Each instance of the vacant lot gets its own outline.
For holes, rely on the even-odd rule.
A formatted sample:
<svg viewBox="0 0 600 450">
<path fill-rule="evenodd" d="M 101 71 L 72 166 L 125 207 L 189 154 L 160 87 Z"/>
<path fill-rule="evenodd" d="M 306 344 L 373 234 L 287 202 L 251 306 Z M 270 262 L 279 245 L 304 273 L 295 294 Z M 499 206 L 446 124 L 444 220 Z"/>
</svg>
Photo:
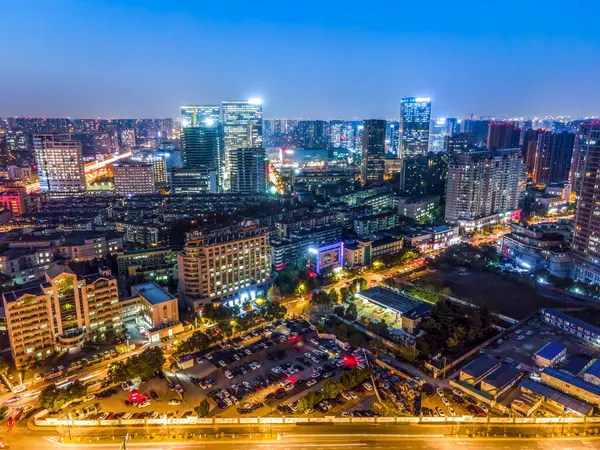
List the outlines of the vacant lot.
<svg viewBox="0 0 600 450">
<path fill-rule="evenodd" d="M 512 279 L 505 275 L 485 272 L 460 271 L 453 269 L 439 270 L 428 274 L 419 280 L 419 283 L 430 283 L 449 288 L 453 296 L 477 305 L 516 319 L 522 319 L 530 313 L 545 307 L 563 307 L 567 305 L 559 301 L 541 296 L 527 280 Z"/>
</svg>

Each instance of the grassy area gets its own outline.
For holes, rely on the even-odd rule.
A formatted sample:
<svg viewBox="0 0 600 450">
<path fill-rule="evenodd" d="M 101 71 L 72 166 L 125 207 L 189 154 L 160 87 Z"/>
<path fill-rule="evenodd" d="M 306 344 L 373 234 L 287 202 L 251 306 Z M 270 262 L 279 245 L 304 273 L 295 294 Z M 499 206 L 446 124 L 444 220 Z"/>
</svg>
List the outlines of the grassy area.
<svg viewBox="0 0 600 450">
<path fill-rule="evenodd" d="M 454 269 L 447 269 L 429 273 L 420 279 L 417 283 L 429 283 L 449 288 L 453 296 L 477 305 L 516 319 L 520 319 L 535 311 L 545 307 L 565 307 L 565 303 L 541 296 L 529 280 L 521 279 L 512 279 L 507 276 L 490 272 L 476 272 L 469 270 L 461 271 Z"/>
</svg>

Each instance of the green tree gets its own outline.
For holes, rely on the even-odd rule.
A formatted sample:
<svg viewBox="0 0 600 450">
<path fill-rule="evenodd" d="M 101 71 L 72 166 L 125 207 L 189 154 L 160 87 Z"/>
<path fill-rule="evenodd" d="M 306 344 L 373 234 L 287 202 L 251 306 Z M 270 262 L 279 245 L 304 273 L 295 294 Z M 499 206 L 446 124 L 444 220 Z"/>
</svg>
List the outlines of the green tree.
<svg viewBox="0 0 600 450">
<path fill-rule="evenodd" d="M 209 402 L 205 397 L 195 409 L 195 411 L 199 417 L 207 417 L 210 411 L 210 404 Z"/>
<path fill-rule="evenodd" d="M 351 304 L 355 302 L 354 294 L 350 289 L 346 287 L 341 287 L 340 292 L 341 301 L 346 304 Z"/>
<path fill-rule="evenodd" d="M 78 380 L 63 388 L 57 388 L 56 385 L 52 385 L 48 386 L 41 391 L 38 398 L 42 406 L 52 412 L 59 411 L 66 403 L 84 396 L 87 392 L 87 387 L 79 380 Z"/>
<path fill-rule="evenodd" d="M 368 283 L 366 279 L 362 278 L 356 278 L 353 283 L 352 287 L 354 292 L 367 290 L 366 289 L 368 288 Z"/>
<path fill-rule="evenodd" d="M 419 284 L 408 289 L 407 292 L 410 297 L 429 303 L 436 304 L 442 297 L 442 290 L 431 284 Z"/>
<path fill-rule="evenodd" d="M 356 305 L 354 303 L 349 305 L 346 309 L 345 313 L 345 317 L 347 320 L 354 321 L 357 319 L 358 314 Z"/>
<path fill-rule="evenodd" d="M 322 387 L 322 393 L 325 398 L 334 398 L 344 391 L 344 386 L 339 382 L 335 380 L 329 379 L 324 381 Z"/>
<path fill-rule="evenodd" d="M 272 285 L 267 292 L 267 299 L 271 302 L 280 302 L 282 298 L 280 289 L 276 285 Z"/>
<path fill-rule="evenodd" d="M 337 338 L 344 340 L 347 340 L 348 338 L 349 331 L 347 326 L 343 323 L 338 323 L 340 324 L 336 325 L 333 331 Z"/>
<path fill-rule="evenodd" d="M 369 343 L 369 348 L 372 353 L 376 356 L 378 357 L 385 353 L 387 351 L 387 347 L 383 341 L 382 339 L 376 338 L 377 339 L 372 339 Z"/>
<path fill-rule="evenodd" d="M 360 332 L 356 331 L 350 335 L 349 339 L 349 343 L 351 347 L 355 348 L 359 348 L 364 346 L 365 344 L 365 340 L 363 336 Z"/>
<path fill-rule="evenodd" d="M 7 377 L 10 367 L 5 359 L 1 356 L 0 357 L 0 376 L 9 388 L 10 384 L 7 378 Z"/>
</svg>

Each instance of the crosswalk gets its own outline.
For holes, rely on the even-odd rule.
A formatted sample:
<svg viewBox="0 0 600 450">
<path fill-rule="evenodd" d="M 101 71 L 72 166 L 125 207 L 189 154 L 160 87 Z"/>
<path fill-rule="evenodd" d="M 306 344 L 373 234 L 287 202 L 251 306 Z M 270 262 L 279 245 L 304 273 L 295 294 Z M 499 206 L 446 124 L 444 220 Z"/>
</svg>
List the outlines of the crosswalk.
<svg viewBox="0 0 600 450">
<path fill-rule="evenodd" d="M 11 426 L 8 426 L 5 422 L 0 428 L 0 434 L 30 434 L 33 432 L 25 425 L 15 424 Z"/>
</svg>

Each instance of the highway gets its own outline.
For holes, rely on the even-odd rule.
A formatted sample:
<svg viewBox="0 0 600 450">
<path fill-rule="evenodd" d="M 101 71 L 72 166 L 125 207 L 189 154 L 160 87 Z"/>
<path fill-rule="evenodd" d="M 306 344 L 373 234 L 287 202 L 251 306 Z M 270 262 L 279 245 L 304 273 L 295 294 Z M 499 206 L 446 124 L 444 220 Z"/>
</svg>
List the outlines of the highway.
<svg viewBox="0 0 600 450">
<path fill-rule="evenodd" d="M 131 440 L 126 445 L 127 449 L 151 450 L 203 449 L 208 450 L 238 449 L 249 450 L 333 450 L 370 449 L 435 450 L 528 450 L 589 450 L 598 448 L 600 442 L 599 438 L 582 437 L 551 439 L 487 438 L 445 438 L 435 435 L 407 435 L 399 433 L 386 434 L 374 433 L 348 434 L 343 433 L 321 434 L 313 432 L 312 434 L 287 434 L 269 439 L 257 439 L 247 438 L 199 439 L 195 441 L 163 441 L 143 442 Z M 25 435 L 6 440 L 7 448 L 14 450 L 57 450 L 63 448 L 110 450 L 120 449 L 122 440 L 118 439 L 95 443 L 80 442 L 74 443 L 59 443 L 56 437 L 29 436 Z"/>
</svg>

